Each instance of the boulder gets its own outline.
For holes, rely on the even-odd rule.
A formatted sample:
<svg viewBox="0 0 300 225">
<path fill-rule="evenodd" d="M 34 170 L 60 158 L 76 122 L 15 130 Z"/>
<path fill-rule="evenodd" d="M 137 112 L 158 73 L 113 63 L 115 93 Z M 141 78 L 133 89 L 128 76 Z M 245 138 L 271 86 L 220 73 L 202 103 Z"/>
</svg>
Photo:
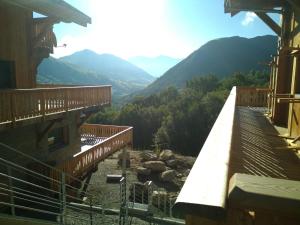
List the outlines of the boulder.
<svg viewBox="0 0 300 225">
<path fill-rule="evenodd" d="M 165 191 L 153 191 L 152 198 L 152 205 L 159 208 L 159 209 L 163 210 L 170 207 L 170 203 L 172 204 L 169 194 Z"/>
<path fill-rule="evenodd" d="M 180 162 L 178 160 L 174 159 L 171 159 L 166 161 L 166 165 L 172 168 L 176 168 L 177 166 Z"/>
<path fill-rule="evenodd" d="M 188 177 L 183 177 L 179 180 L 183 183 L 185 183 L 185 182 L 187 178 Z"/>
<path fill-rule="evenodd" d="M 178 178 L 180 178 L 184 176 L 180 173 L 177 173 L 176 176 Z"/>
<path fill-rule="evenodd" d="M 174 170 L 168 170 L 163 172 L 162 172 L 160 176 L 160 179 L 165 182 L 168 182 L 173 183 L 173 182 L 176 178 L 176 171 Z"/>
<path fill-rule="evenodd" d="M 164 150 L 160 153 L 159 158 L 160 160 L 165 161 L 170 160 L 175 158 L 175 156 L 173 152 L 171 151 L 173 150 L 166 149 Z"/>
<path fill-rule="evenodd" d="M 144 151 L 140 153 L 141 161 L 154 161 L 158 159 L 157 155 L 153 151 L 147 150 Z"/>
<path fill-rule="evenodd" d="M 152 196 L 152 201 L 153 205 L 158 205 L 160 202 L 161 204 L 165 201 L 164 200 L 169 198 L 168 193 L 165 191 L 153 191 Z"/>
<path fill-rule="evenodd" d="M 186 166 L 186 167 L 191 168 L 192 168 L 196 160 L 196 158 L 194 157 L 189 156 L 184 158 L 184 162 Z"/>
<path fill-rule="evenodd" d="M 188 169 L 183 172 L 183 176 L 187 177 L 189 174 L 191 170 L 189 169 Z"/>
<path fill-rule="evenodd" d="M 139 166 L 139 167 L 136 168 L 136 171 L 138 175 L 142 175 L 146 176 L 150 175 L 151 171 L 149 168 L 147 168 Z"/>
<path fill-rule="evenodd" d="M 151 170 L 151 172 L 162 172 L 166 170 L 166 167 L 164 162 L 160 161 L 148 161 L 143 163 L 143 167 L 144 167 Z"/>
</svg>

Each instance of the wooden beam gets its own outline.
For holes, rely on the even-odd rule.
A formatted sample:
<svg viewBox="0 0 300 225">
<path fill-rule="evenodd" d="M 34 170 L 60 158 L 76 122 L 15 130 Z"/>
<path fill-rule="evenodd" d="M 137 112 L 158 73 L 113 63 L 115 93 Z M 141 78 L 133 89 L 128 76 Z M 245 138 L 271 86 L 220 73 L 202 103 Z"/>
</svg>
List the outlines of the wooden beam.
<svg viewBox="0 0 300 225">
<path fill-rule="evenodd" d="M 282 146 L 278 147 L 275 147 L 275 149 L 280 150 L 300 150 L 300 146 Z"/>
<path fill-rule="evenodd" d="M 259 12 L 255 12 L 256 15 L 270 27 L 278 36 L 281 36 L 281 27 L 275 22 L 274 21 L 274 20 L 265 13 Z"/>
<path fill-rule="evenodd" d="M 293 11 L 298 12 L 296 13 L 300 14 L 300 2 L 297 0 L 287 0 L 287 1 L 292 7 Z"/>
<path fill-rule="evenodd" d="M 237 173 L 232 176 L 230 180 L 228 195 L 229 200 L 228 203 L 231 207 L 235 207 L 239 208 L 246 209 L 253 211 L 267 211 L 274 215 L 279 215 L 277 216 L 285 215 L 296 216 L 299 220 L 300 210 L 300 181 L 296 181 L 284 179 L 278 179 L 267 177 L 257 176 Z"/>
<path fill-rule="evenodd" d="M 56 123 L 57 122 L 61 120 L 60 118 L 59 120 L 55 120 L 51 121 L 49 125 L 38 135 L 37 142 L 38 143 L 42 140 L 49 131 L 50 130 L 53 128 Z"/>
<path fill-rule="evenodd" d="M 277 98 L 277 103 L 300 103 L 300 98 Z"/>
<path fill-rule="evenodd" d="M 300 135 L 296 137 L 290 142 L 293 144 L 294 144 L 300 139 Z"/>
</svg>

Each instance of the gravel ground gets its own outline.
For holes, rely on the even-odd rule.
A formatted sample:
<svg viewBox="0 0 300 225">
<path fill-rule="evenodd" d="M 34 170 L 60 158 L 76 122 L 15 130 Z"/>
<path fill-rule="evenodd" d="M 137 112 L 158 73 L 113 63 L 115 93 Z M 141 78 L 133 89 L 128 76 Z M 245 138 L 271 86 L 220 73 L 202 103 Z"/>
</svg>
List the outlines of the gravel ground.
<svg viewBox="0 0 300 225">
<path fill-rule="evenodd" d="M 106 208 L 111 208 L 120 209 L 120 184 L 106 184 L 106 174 L 115 174 L 122 175 L 122 168 L 118 164 L 118 156 L 121 152 L 117 152 L 102 162 L 98 166 L 98 170 L 92 176 L 90 183 L 91 185 L 88 192 L 93 195 L 96 203 Z M 131 159 L 131 167 L 126 169 L 127 185 L 127 194 L 128 192 L 129 184 L 133 183 L 138 181 L 136 173 L 134 169 L 139 161 L 138 159 L 139 155 L 139 151 L 130 151 Z M 104 218 L 100 218 L 103 224 L 118 224 L 118 216 L 105 216 Z M 136 225 L 146 225 L 150 224 L 137 218 L 129 218 L 129 224 Z"/>
</svg>

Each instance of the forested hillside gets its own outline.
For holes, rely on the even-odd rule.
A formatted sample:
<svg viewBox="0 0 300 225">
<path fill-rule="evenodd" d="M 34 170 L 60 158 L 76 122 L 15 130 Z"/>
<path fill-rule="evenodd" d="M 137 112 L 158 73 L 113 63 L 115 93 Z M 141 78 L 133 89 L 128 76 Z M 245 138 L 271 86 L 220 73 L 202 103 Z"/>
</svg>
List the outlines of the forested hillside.
<svg viewBox="0 0 300 225">
<path fill-rule="evenodd" d="M 44 59 L 38 68 L 37 82 L 44 84 L 51 84 L 74 85 L 112 85 L 113 96 L 116 101 L 122 97 L 142 88 L 142 87 L 131 84 L 127 82 L 122 82 L 111 79 L 104 75 L 91 70 L 86 70 L 82 68 L 69 63 L 64 62 L 60 60 L 51 57 L 47 59 Z"/>
<path fill-rule="evenodd" d="M 104 54 L 100 55 L 89 50 L 85 50 L 83 51 L 77 52 L 72 55 L 64 57 L 61 59 L 56 59 L 51 57 L 43 60 L 41 64 L 39 65 L 37 79 L 38 83 L 72 85 L 112 85 L 114 103 L 118 102 L 123 97 L 132 93 L 143 89 L 155 79 L 146 72 L 134 65 L 118 57 L 108 54 Z"/>
<path fill-rule="evenodd" d="M 154 81 L 154 77 L 149 74 L 140 68 L 130 63 L 129 62 L 118 57 L 110 54 L 98 54 L 90 50 L 82 50 L 71 55 L 60 58 L 60 60 L 73 64 L 89 71 L 93 71 L 100 74 L 103 74 L 113 80 L 123 82 L 129 82 L 137 86 L 143 86 L 148 84 L 153 81 Z"/>
<path fill-rule="evenodd" d="M 176 87 L 170 87 L 159 93 L 151 95 L 147 97 L 138 97 L 132 102 L 124 106 L 119 110 L 113 108 L 109 108 L 93 116 L 89 122 L 94 123 L 129 125 L 134 127 L 134 147 L 142 149 L 153 148 L 170 148 L 180 153 L 187 155 L 197 155 L 203 144 L 214 122 L 217 117 L 232 86 L 265 86 L 269 79 L 267 73 L 257 72 L 251 72 L 247 74 L 237 73 L 224 79 L 212 75 L 197 77 L 187 82 L 185 88 L 179 91 Z"/>
<path fill-rule="evenodd" d="M 236 37 L 222 38 L 210 41 L 201 47 L 168 71 L 145 89 L 140 92 L 141 95 L 147 95 L 155 93 L 169 86 L 173 86 L 181 88 L 185 85 L 186 81 L 190 80 L 195 77 L 202 76 L 209 74 L 213 74 L 221 78 L 225 77 L 237 72 L 247 73 L 251 70 L 262 71 L 266 69 L 263 62 L 269 62 L 272 54 L 276 54 L 277 42 L 277 37 L 268 35 L 247 39 L 249 38 Z"/>
</svg>

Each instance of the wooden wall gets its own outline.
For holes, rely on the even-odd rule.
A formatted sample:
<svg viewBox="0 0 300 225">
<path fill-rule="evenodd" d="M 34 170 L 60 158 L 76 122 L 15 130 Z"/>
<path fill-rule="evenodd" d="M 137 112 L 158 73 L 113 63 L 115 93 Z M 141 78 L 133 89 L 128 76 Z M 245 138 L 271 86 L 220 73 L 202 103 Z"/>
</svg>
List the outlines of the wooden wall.
<svg viewBox="0 0 300 225">
<path fill-rule="evenodd" d="M 289 38 L 290 38 L 289 42 L 289 46 L 292 47 L 299 48 L 299 53 L 293 54 L 292 55 L 292 63 L 291 70 L 292 75 L 291 88 L 291 94 L 295 94 L 295 98 L 299 98 L 300 96 L 300 41 L 300 15 L 298 12 L 294 12 L 291 21 Z M 300 103 L 291 103 L 290 102 L 289 107 L 288 126 L 290 135 L 294 137 L 300 135 Z"/>
<path fill-rule="evenodd" d="M 27 10 L 6 4 L 2 2 L 0 4 L 0 60 L 10 61 L 14 61 L 15 69 L 14 67 L 15 74 L 14 81 L 16 88 L 30 88 L 35 87 L 35 72 L 33 69 L 31 59 L 31 48 L 32 18 L 32 12 Z"/>
</svg>

